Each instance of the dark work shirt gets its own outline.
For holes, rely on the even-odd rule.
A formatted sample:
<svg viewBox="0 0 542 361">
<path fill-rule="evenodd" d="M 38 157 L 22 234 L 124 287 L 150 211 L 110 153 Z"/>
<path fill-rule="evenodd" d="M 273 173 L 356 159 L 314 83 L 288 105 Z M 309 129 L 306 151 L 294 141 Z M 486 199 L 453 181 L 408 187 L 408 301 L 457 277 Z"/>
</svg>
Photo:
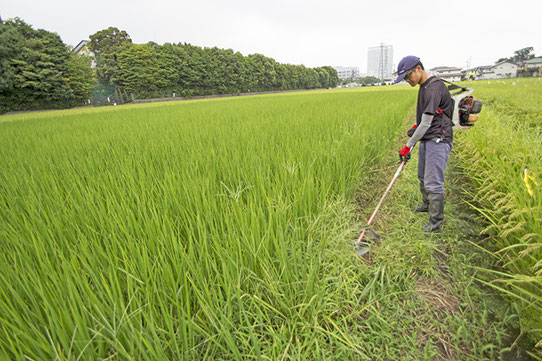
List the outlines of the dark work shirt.
<svg viewBox="0 0 542 361">
<path fill-rule="evenodd" d="M 453 124 L 451 119 L 454 105 L 449 91 L 442 80 L 434 76 L 429 78 L 420 86 L 418 95 L 416 117 L 416 122 L 419 126 L 423 114 L 433 115 L 434 117 L 430 127 L 420 140 L 426 140 L 438 138 L 445 142 L 449 142 L 453 141 L 453 132 L 452 130 Z M 436 113 L 438 108 L 442 110 L 441 114 Z"/>
</svg>

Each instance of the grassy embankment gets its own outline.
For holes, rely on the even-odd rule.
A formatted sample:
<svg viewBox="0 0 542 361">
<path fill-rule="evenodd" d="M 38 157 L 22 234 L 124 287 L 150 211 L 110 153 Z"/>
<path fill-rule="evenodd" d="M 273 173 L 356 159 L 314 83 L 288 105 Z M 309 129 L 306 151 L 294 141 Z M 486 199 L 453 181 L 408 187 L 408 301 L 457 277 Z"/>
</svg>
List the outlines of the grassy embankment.
<svg viewBox="0 0 542 361">
<path fill-rule="evenodd" d="M 478 96 L 486 103 L 482 120 L 472 132 L 467 132 L 458 138 L 460 166 L 472 183 L 469 192 L 469 202 L 485 219 L 487 226 L 482 233 L 488 237 L 480 245 L 490 253 L 496 266 L 480 278 L 508 296 L 519 308 L 521 330 L 525 336 L 538 343 L 538 357 L 542 360 L 542 104 L 542 78 L 531 78 L 471 83 L 476 88 Z"/>
</svg>

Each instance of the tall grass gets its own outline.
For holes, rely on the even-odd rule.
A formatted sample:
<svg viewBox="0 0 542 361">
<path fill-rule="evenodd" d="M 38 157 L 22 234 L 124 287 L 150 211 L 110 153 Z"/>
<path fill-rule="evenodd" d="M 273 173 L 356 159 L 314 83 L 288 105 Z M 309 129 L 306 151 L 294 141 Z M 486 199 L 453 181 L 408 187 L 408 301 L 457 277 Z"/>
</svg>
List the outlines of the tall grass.
<svg viewBox="0 0 542 361">
<path fill-rule="evenodd" d="M 415 99 L 414 91 L 371 91 L 322 92 L 266 96 L 18 115 L 0 121 L 0 246 L 0 359 L 67 360 L 125 359 L 130 360 L 195 359 L 370 359 L 353 340 L 363 299 L 361 282 L 355 275 L 356 258 L 343 256 L 350 253 L 355 192 L 368 183 L 363 171 L 381 162 L 385 151 L 391 149 L 395 133 Z"/>
<path fill-rule="evenodd" d="M 505 81 L 475 82 L 470 85 L 476 89 L 476 93 L 485 103 L 481 119 L 472 130 L 461 132 L 456 139 L 459 146 L 454 149 L 466 173 L 473 182 L 473 188 L 469 190 L 472 196 L 472 205 L 488 220 L 488 226 L 483 233 L 489 234 L 491 243 L 485 245 L 493 254 L 502 270 L 486 270 L 492 274 L 488 279 L 491 285 L 507 294 L 520 304 L 522 329 L 539 341 L 538 346 L 542 347 L 542 147 L 542 81 L 538 79 L 518 79 Z M 527 181 L 534 192 L 531 196 L 524 180 L 525 168 L 538 183 L 537 187 L 531 179 Z"/>
</svg>

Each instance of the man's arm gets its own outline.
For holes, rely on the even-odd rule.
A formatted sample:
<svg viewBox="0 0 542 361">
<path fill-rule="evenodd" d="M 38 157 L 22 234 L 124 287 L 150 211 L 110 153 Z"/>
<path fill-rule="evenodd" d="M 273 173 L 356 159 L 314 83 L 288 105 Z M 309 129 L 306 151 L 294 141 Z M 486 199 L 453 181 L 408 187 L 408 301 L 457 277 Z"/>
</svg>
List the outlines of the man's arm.
<svg viewBox="0 0 542 361">
<path fill-rule="evenodd" d="M 412 148 L 424 135 L 429 128 L 430 128 L 434 115 L 433 115 L 426 113 L 422 114 L 422 115 L 420 124 L 417 127 L 414 133 L 406 145 L 407 147 Z"/>
</svg>

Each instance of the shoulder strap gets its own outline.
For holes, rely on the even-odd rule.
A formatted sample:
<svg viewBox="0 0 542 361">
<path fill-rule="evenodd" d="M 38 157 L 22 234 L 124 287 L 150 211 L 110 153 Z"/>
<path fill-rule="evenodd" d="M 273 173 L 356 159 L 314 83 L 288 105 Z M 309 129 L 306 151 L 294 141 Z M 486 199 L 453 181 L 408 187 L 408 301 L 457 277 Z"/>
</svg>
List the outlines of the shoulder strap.
<svg viewBox="0 0 542 361">
<path fill-rule="evenodd" d="M 440 80 L 442 81 L 451 84 L 447 87 L 449 91 L 451 91 L 457 89 L 461 89 L 466 90 L 466 88 L 464 88 L 449 82 L 436 76 L 434 76 L 429 80 L 428 85 L 435 81 L 436 80 Z M 452 121 L 452 116 L 447 115 L 443 110 L 439 107 L 436 112 L 438 114 L 443 114 L 447 117 Z M 442 131 L 444 127 L 441 121 L 441 129 Z"/>
<path fill-rule="evenodd" d="M 440 78 L 436 76 L 433 76 L 429 78 L 427 85 L 428 85 L 432 83 L 437 80 L 443 80 L 441 79 Z"/>
<path fill-rule="evenodd" d="M 441 79 L 442 81 L 447 83 L 451 85 L 447 86 L 448 90 L 452 91 L 453 90 L 460 89 L 464 91 L 467 91 L 467 88 L 459 86 L 448 81 L 443 79 Z"/>
</svg>

